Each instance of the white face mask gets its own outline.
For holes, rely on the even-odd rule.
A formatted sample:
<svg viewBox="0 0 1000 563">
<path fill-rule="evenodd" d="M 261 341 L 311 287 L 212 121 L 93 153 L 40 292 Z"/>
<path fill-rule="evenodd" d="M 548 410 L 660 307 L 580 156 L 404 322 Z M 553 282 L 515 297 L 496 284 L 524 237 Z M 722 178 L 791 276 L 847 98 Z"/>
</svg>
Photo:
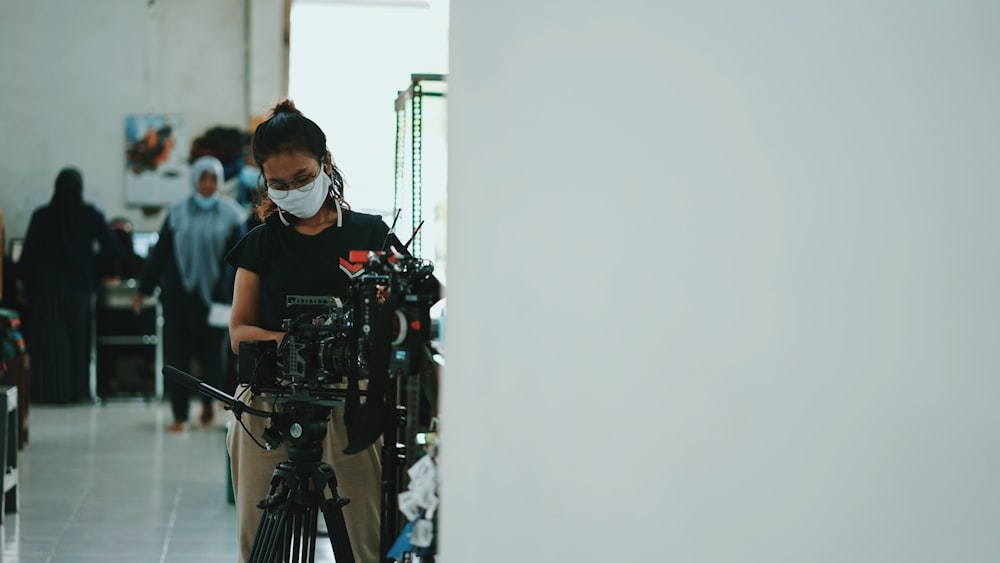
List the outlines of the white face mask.
<svg viewBox="0 0 1000 563">
<path fill-rule="evenodd" d="M 285 191 L 280 191 L 268 188 L 268 192 L 272 200 L 280 209 L 297 217 L 303 219 L 309 218 L 317 214 L 322 207 L 329 193 L 332 180 L 322 169 L 316 179 L 311 183 L 302 187 Z"/>
</svg>

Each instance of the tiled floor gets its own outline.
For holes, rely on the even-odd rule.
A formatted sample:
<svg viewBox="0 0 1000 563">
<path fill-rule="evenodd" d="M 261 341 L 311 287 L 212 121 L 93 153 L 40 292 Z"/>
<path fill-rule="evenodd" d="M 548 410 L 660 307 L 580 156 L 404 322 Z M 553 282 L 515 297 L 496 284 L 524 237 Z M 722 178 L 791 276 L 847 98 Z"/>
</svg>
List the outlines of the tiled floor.
<svg viewBox="0 0 1000 563">
<path fill-rule="evenodd" d="M 165 431 L 171 420 L 166 403 L 112 402 L 96 405 L 85 404 L 63 407 L 31 405 L 28 443 L 18 456 L 20 511 L 7 514 L 2 528 L 2 563 L 112 562 L 117 563 L 169 562 L 232 563 L 236 562 L 235 509 L 229 501 L 224 425 L 229 413 L 219 412 L 216 425 L 207 429 L 196 428 L 179 435 Z M 332 561 L 328 539 L 320 537 L 318 561 Z M 192 404 L 192 414 L 198 414 L 200 407 Z"/>
</svg>

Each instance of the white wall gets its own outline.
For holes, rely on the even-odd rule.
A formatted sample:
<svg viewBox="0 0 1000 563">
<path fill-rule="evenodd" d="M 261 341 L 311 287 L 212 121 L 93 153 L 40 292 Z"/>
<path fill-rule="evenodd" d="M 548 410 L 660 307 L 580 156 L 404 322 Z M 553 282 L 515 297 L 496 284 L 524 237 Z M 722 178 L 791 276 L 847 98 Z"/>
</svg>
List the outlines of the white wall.
<svg viewBox="0 0 1000 563">
<path fill-rule="evenodd" d="M 443 443 L 440 547 L 443 561 L 883 562 L 999 561 L 1000 491 L 995 477 L 1000 463 L 1000 298 L 1000 206 L 1000 76 L 996 71 L 998 4 L 986 1 L 845 3 L 816 1 L 608 3 L 467 0 L 451 4 L 449 104 L 449 303 L 442 401 Z"/>
<path fill-rule="evenodd" d="M 163 213 L 144 217 L 138 209 L 127 208 L 124 199 L 124 116 L 137 113 L 180 113 L 186 115 L 192 138 L 217 125 L 245 128 L 259 105 L 272 104 L 285 90 L 286 76 L 271 71 L 284 67 L 283 58 L 287 56 L 283 3 L 271 0 L 172 0 L 168 2 L 140 0 L 6 0 L 0 4 L 0 76 L 6 77 L 0 96 L 0 176 L 3 182 L 0 198 L 8 237 L 23 236 L 31 211 L 50 199 L 57 173 L 63 166 L 76 165 L 84 174 L 84 198 L 100 206 L 108 216 L 122 215 L 135 220 L 137 229 L 158 229 Z M 245 12 L 248 6 L 251 13 L 249 56 Z M 249 89 L 246 68 L 249 60 L 252 72 Z"/>
<path fill-rule="evenodd" d="M 391 215 L 393 198 L 396 119 L 394 104 L 398 91 L 409 86 L 411 74 L 447 74 L 447 1 L 438 0 L 422 5 L 362 5 L 312 0 L 294 2 L 291 14 L 292 30 L 289 89 L 298 107 L 317 122 L 326 132 L 330 149 L 348 182 L 347 199 L 354 207 L 382 210 Z"/>
</svg>

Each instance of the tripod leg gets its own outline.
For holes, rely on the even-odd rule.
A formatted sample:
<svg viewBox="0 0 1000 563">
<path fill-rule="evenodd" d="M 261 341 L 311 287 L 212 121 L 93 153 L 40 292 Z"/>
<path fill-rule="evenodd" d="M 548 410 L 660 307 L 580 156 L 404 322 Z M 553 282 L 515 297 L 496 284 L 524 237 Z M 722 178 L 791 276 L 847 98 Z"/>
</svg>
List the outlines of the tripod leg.
<svg viewBox="0 0 1000 563">
<path fill-rule="evenodd" d="M 285 512 L 280 510 L 274 511 L 270 508 L 265 510 L 258 528 L 248 561 L 252 563 L 269 563 L 273 561 L 278 548 L 284 542 Z"/>
<path fill-rule="evenodd" d="M 264 516 L 249 559 L 250 563 L 270 563 L 274 561 L 293 562 L 314 562 L 316 553 L 316 518 L 318 514 L 314 508 L 305 508 L 284 505 L 267 509 Z"/>
<path fill-rule="evenodd" d="M 335 559 L 337 563 L 354 563 L 355 559 L 346 526 L 346 522 L 343 513 L 343 507 L 351 501 L 338 495 L 336 487 L 337 481 L 332 469 L 329 465 L 323 464 L 317 468 L 313 478 L 321 495 L 323 490 L 328 487 L 332 494 L 331 498 L 322 499 L 320 506 L 323 513 L 334 554 Z"/>
<path fill-rule="evenodd" d="M 317 525 L 317 520 L 319 511 L 313 502 L 303 512 L 298 525 L 297 529 L 302 531 L 299 535 L 301 539 L 301 546 L 303 550 L 303 561 L 314 561 L 316 556 Z M 299 544 L 297 542 L 296 549 L 298 553 Z"/>
<path fill-rule="evenodd" d="M 248 561 L 252 563 L 272 563 L 282 548 L 290 546 L 291 532 L 288 519 L 289 513 L 293 513 L 292 520 L 295 520 L 293 504 L 300 482 L 298 477 L 291 468 L 282 463 L 275 470 L 267 495 L 258 505 L 263 511 Z"/>
<path fill-rule="evenodd" d="M 249 563 L 271 563 L 277 560 L 289 562 L 315 562 L 318 516 L 322 509 L 330 536 L 331 543 L 337 563 L 355 563 L 342 509 L 350 500 L 337 495 L 336 480 L 331 466 L 319 463 L 308 475 L 299 475 L 294 470 L 294 466 L 282 463 L 275 471 L 267 497 L 257 505 L 264 510 L 251 551 Z M 324 498 L 327 487 L 331 492 L 332 498 Z"/>
</svg>

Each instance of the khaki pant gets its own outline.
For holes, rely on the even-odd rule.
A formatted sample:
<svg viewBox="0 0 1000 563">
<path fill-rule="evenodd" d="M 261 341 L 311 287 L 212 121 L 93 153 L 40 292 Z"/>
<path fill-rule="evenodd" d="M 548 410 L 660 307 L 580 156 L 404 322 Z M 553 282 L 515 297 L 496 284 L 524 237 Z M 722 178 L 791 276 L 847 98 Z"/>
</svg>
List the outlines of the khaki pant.
<svg viewBox="0 0 1000 563">
<path fill-rule="evenodd" d="M 348 443 L 342 407 L 334 407 L 323 447 L 323 461 L 333 466 L 339 496 L 350 498 L 350 503 L 342 509 L 356 563 L 379 563 L 381 490 L 381 466 L 379 454 L 380 441 L 358 454 L 346 455 L 341 453 Z M 234 420 L 228 425 L 227 444 L 231 460 L 232 478 L 236 504 L 238 541 L 240 549 L 240 562 L 244 563 L 249 556 L 262 513 L 257 504 L 267 493 L 275 467 L 288 456 L 287 442 L 272 450 L 266 450 L 257 445 L 239 422 Z M 253 437 L 263 444 L 262 433 L 269 421 L 261 417 L 245 414 L 241 418 Z M 272 405 L 258 400 L 249 403 L 252 408 L 268 411 L 272 410 Z M 244 397 L 250 396 L 248 391 L 240 395 L 245 389 L 241 386 L 237 395 Z"/>
</svg>

